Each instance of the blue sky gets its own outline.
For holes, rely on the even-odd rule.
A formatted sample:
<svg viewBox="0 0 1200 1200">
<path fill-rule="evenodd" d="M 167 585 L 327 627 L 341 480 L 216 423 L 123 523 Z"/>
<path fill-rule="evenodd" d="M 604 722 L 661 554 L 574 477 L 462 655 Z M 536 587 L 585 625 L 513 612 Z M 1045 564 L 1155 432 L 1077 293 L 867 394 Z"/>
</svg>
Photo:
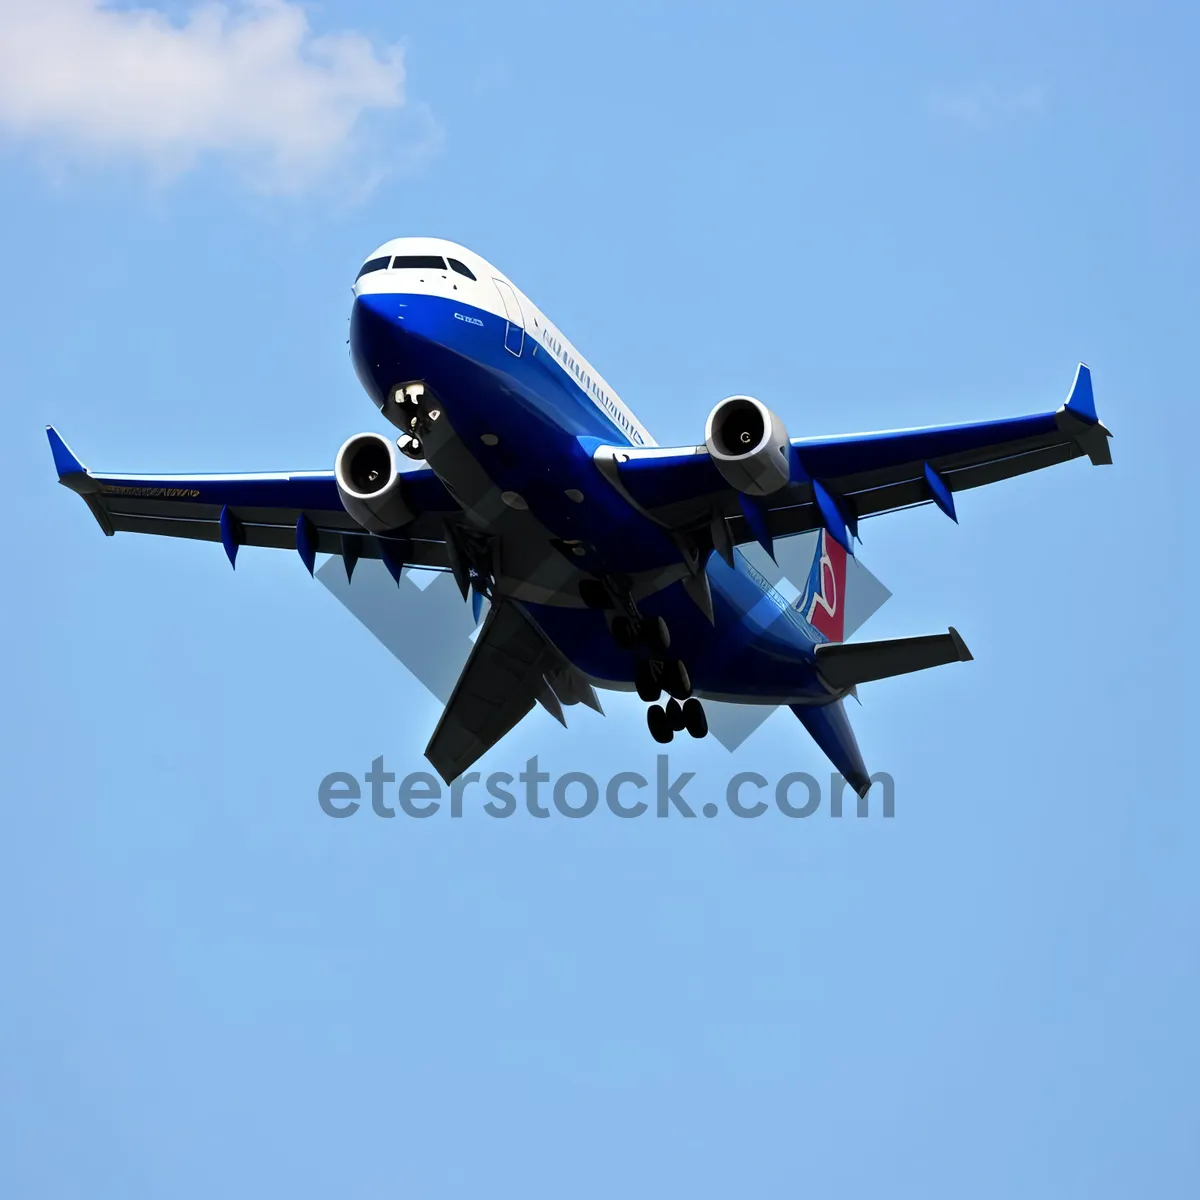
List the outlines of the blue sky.
<svg viewBox="0 0 1200 1200">
<path fill-rule="evenodd" d="M 12 0 L 0 18 L 0 459 L 9 485 L 3 757 L 0 1193 L 14 1197 L 795 1195 L 1193 1197 L 1200 1185 L 1198 812 L 1192 782 L 1194 366 L 1197 305 L 1195 12 L 1186 4 L 842 4 L 387 5 L 358 0 L 300 12 L 280 2 L 194 23 L 173 3 L 160 19 L 72 0 Z M 53 421 L 93 468 L 154 471 L 326 468 L 347 435 L 379 424 L 346 359 L 349 286 L 359 261 L 382 240 L 411 232 L 454 237 L 498 263 L 567 332 L 664 443 L 695 443 L 712 403 L 737 390 L 760 396 L 800 435 L 1004 416 L 1058 405 L 1080 358 L 1092 364 L 1100 413 L 1115 435 L 1112 469 L 1075 464 L 960 497 L 957 528 L 929 508 L 866 523 L 861 557 L 895 594 L 864 631 L 882 637 L 959 627 L 976 662 L 868 687 L 853 718 L 869 765 L 896 777 L 895 819 L 546 820 L 325 818 L 315 793 L 327 771 L 418 770 L 435 704 L 291 555 L 244 551 L 235 575 L 218 547 L 102 536 L 82 504 L 55 482 L 42 428 Z M 566 734 L 539 712 L 485 760 L 513 772 L 535 751 L 549 772 L 655 769 L 639 704 L 609 697 L 607 720 L 584 713 Z M 778 713 L 733 757 L 708 742 L 671 748 L 696 803 L 719 798 L 733 771 L 825 770 L 797 722 Z"/>
</svg>

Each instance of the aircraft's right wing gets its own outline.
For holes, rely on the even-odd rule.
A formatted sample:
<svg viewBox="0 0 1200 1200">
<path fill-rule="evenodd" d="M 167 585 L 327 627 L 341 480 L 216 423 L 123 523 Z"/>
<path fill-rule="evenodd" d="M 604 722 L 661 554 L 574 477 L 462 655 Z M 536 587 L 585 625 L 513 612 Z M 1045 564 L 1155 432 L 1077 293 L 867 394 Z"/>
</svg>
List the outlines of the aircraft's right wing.
<svg viewBox="0 0 1200 1200">
<path fill-rule="evenodd" d="M 757 541 L 771 554 L 772 539 L 824 527 L 850 552 L 859 519 L 931 502 L 955 519 L 954 493 L 1085 456 L 1095 465 L 1110 463 L 1109 432 L 1097 419 L 1089 367 L 1080 363 L 1067 402 L 1055 411 L 994 421 L 832 437 L 790 439 L 790 482 L 775 493 L 759 498 L 739 494 L 724 479 L 704 446 L 669 448 L 596 447 L 593 458 L 603 473 L 636 507 L 672 531 L 695 533 L 710 530 L 715 548 L 730 557 L 729 545 Z"/>
</svg>

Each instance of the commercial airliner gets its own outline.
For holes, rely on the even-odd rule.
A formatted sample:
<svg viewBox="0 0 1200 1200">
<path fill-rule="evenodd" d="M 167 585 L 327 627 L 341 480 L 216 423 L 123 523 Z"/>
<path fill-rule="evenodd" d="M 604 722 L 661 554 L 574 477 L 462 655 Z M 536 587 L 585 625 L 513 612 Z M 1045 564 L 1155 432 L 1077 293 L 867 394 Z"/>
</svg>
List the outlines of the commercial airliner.
<svg viewBox="0 0 1200 1200">
<path fill-rule="evenodd" d="M 649 734 L 659 743 L 707 734 L 704 699 L 788 706 L 852 788 L 865 796 L 871 781 L 842 703 L 862 683 L 972 658 L 958 632 L 876 641 L 843 641 L 846 565 L 863 518 L 928 504 L 956 521 L 956 493 L 1083 456 L 1093 464 L 1110 463 L 1109 433 L 1096 417 L 1089 367 L 1079 364 L 1066 403 L 1052 411 L 994 421 L 826 437 L 790 438 L 782 418 L 758 399 L 737 394 L 719 402 L 708 415 L 702 445 L 663 448 L 575 346 L 507 276 L 461 245 L 435 238 L 402 238 L 382 244 L 362 265 L 354 284 L 349 346 L 358 380 L 399 436 L 368 432 L 350 437 L 337 452 L 332 471 L 225 475 L 119 475 L 87 471 L 52 426 L 47 430 L 60 482 L 82 496 L 105 533 L 138 532 L 220 542 L 233 565 L 242 545 L 295 549 L 311 575 L 317 554 L 340 556 L 349 580 L 359 560 L 378 558 L 397 581 L 405 568 L 446 570 L 479 614 L 486 599 L 487 615 L 425 752 L 444 781 L 453 781 L 539 704 L 563 721 L 563 707 L 582 703 L 600 711 L 596 688 L 635 690 L 646 704 Z M 775 540 L 817 530 L 812 564 L 801 593 L 789 604 L 738 548 L 754 542 L 773 558 Z"/>
</svg>

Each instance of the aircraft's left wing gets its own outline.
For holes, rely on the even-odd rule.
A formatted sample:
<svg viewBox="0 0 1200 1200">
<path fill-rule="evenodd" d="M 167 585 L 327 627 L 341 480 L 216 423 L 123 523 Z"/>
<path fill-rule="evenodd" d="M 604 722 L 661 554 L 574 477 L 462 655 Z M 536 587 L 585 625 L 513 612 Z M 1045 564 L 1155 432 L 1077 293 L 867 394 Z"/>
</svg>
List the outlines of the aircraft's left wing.
<svg viewBox="0 0 1200 1200">
<path fill-rule="evenodd" d="M 566 724 L 551 679 L 571 669 L 560 654 L 516 604 L 502 600 L 490 608 L 474 646 L 426 750 L 426 756 L 446 783 L 450 783 L 504 736 L 539 702 Z M 589 684 L 582 685 L 590 695 L 583 702 L 599 708 Z"/>
<path fill-rule="evenodd" d="M 344 510 L 332 471 L 319 472 L 182 476 L 172 475 L 139 476 L 95 473 L 86 469 L 52 426 L 46 429 L 60 483 L 81 495 L 105 534 L 136 532 L 222 543 L 232 563 L 241 545 L 296 549 L 311 573 L 317 552 L 343 556 L 348 573 L 359 558 L 382 558 L 394 575 L 404 566 L 449 567 L 450 560 L 445 541 L 444 519 L 461 511 L 432 471 L 423 467 L 404 472 L 405 497 L 416 515 L 412 522 L 386 537 L 367 533 Z"/>
<path fill-rule="evenodd" d="M 955 519 L 954 493 L 1085 456 L 1095 465 L 1110 463 L 1109 432 L 1097 419 L 1089 367 L 1080 363 L 1068 400 L 1057 411 L 987 422 L 821 438 L 791 439 L 790 482 L 774 494 L 759 498 L 740 495 L 724 480 L 704 446 L 670 449 L 599 446 L 593 457 L 603 473 L 634 505 L 673 531 L 711 536 L 714 547 L 728 556 L 730 544 L 758 541 L 770 554 L 772 539 L 824 527 L 849 551 L 859 519 L 931 502 Z"/>
</svg>

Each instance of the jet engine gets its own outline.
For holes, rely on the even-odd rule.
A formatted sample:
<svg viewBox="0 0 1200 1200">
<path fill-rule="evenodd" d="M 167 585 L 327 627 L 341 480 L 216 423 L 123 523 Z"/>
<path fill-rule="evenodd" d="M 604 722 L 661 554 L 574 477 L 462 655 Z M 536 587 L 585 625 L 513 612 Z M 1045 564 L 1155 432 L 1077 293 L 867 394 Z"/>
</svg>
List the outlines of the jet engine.
<svg viewBox="0 0 1200 1200">
<path fill-rule="evenodd" d="M 705 433 L 705 444 L 712 460 L 723 477 L 736 491 L 755 496 L 768 495 L 786 486 L 790 477 L 790 445 L 786 429 L 781 419 L 757 399 L 746 396 L 732 396 L 718 403 L 708 417 Z"/>
<path fill-rule="evenodd" d="M 335 464 L 335 478 L 342 503 L 349 516 L 370 532 L 384 532 L 401 526 L 412 520 L 413 516 L 405 501 L 397 448 L 388 437 L 368 431 L 351 437 L 340 447 Z"/>
</svg>

